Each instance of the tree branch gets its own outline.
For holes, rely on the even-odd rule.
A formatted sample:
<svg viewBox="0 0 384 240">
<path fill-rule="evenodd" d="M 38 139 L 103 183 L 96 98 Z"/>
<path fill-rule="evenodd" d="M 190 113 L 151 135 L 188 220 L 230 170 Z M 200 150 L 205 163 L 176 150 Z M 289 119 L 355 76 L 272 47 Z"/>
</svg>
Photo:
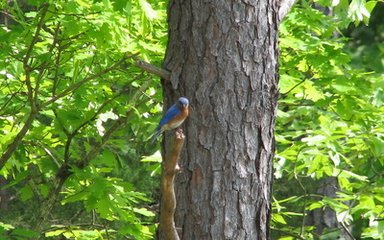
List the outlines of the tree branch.
<svg viewBox="0 0 384 240">
<path fill-rule="evenodd" d="M 163 163 L 163 170 L 161 180 L 161 192 L 160 211 L 159 234 L 159 240 L 179 240 L 179 237 L 175 227 L 174 219 L 174 215 L 176 207 L 176 200 L 174 188 L 174 179 L 176 174 L 179 169 L 178 162 L 181 152 L 185 137 L 181 129 L 178 129 L 175 133 L 170 145 L 172 149 L 165 157 Z"/>
<path fill-rule="evenodd" d="M 285 93 L 281 93 L 279 99 L 284 97 L 307 80 L 311 80 L 313 77 L 312 69 L 311 66 L 308 66 L 308 70 L 305 72 L 305 76 L 304 77 L 301 81 L 296 84 L 290 89 L 286 92 Z"/>
<path fill-rule="evenodd" d="M 72 174 L 70 168 L 69 163 L 63 163 L 60 167 L 56 175 L 54 182 L 54 186 L 49 193 L 37 215 L 34 228 L 36 231 L 40 232 L 41 228 L 43 222 L 45 222 L 56 202 L 59 194 L 65 182 Z M 115 131 L 125 124 L 126 124 L 130 117 L 134 112 L 134 108 L 130 108 L 124 116 L 115 121 L 111 127 L 107 131 L 103 136 L 100 143 L 94 145 L 86 155 L 82 158 L 75 161 L 73 165 L 81 169 L 87 167 L 92 159 L 94 159 L 103 147 L 112 136 Z M 149 81 L 144 82 L 141 86 L 132 97 L 128 105 L 136 102 L 136 107 L 141 105 L 147 101 L 144 101 L 137 103 L 137 99 L 142 96 L 145 89 L 147 89 L 151 82 L 151 80 L 147 80 Z"/>
<path fill-rule="evenodd" d="M 44 19 L 46 14 L 48 10 L 49 5 L 48 3 L 44 3 L 42 6 L 41 12 L 41 16 L 38 24 L 34 35 L 32 41 L 29 46 L 23 60 L 24 67 L 28 66 L 28 62 L 30 58 L 33 48 L 35 45 L 37 41 L 41 30 L 44 23 Z"/>
<path fill-rule="evenodd" d="M 299 82 L 292 87 L 292 88 L 287 91 L 287 92 L 279 94 L 281 95 L 281 98 L 286 96 L 287 95 L 292 91 L 303 83 L 308 79 L 305 78 Z"/>
<path fill-rule="evenodd" d="M 341 222 L 340 223 L 340 224 L 344 230 L 350 238 L 352 240 L 356 240 L 356 239 L 350 231 L 343 221 Z"/>
<path fill-rule="evenodd" d="M 155 74 L 165 80 L 169 81 L 170 79 L 170 72 L 164 69 L 158 67 L 142 60 L 135 58 L 134 58 L 136 62 L 135 63 L 136 66 L 149 73 Z"/>
<path fill-rule="evenodd" d="M 104 69 L 97 73 L 85 78 L 82 80 L 70 86 L 60 93 L 54 96 L 49 100 L 42 104 L 42 107 L 45 107 L 56 101 L 61 98 L 76 90 L 82 86 L 84 84 L 101 76 L 113 70 L 114 70 L 124 63 L 125 61 L 128 57 L 127 56 L 123 56 L 119 61 Z"/>
<path fill-rule="evenodd" d="M 49 193 L 38 213 L 35 223 L 34 229 L 39 232 L 40 232 L 42 225 L 46 220 L 53 208 L 57 200 L 59 194 L 65 182 L 72 174 L 70 171 L 70 167 L 68 163 L 64 163 L 59 169 L 56 175 L 56 178 L 54 182 L 54 186 Z M 128 118 L 126 115 L 125 117 L 119 118 L 108 130 L 104 135 L 101 142 L 95 145 L 82 160 L 77 162 L 77 167 L 81 169 L 86 167 L 89 163 L 99 152 L 112 135 L 119 127 L 127 122 Z M 128 114 L 132 112 L 131 110 Z"/>
<path fill-rule="evenodd" d="M 39 110 L 37 106 L 36 107 L 36 102 L 33 95 L 33 90 L 30 77 L 32 70 L 28 63 L 33 49 L 38 39 L 41 29 L 43 25 L 45 16 L 47 12 L 49 4 L 44 4 L 41 10 L 41 14 L 40 19 L 38 24 L 33 38 L 31 42 L 23 59 L 23 67 L 25 72 L 26 78 L 25 82 L 27 86 L 28 92 L 28 100 L 30 104 L 31 109 L 27 119 L 24 124 L 22 128 L 13 140 L 7 147 L 6 151 L 1 155 L 0 160 L 0 171 L 17 148 L 24 137 L 32 125 L 32 123 L 37 115 Z"/>
<path fill-rule="evenodd" d="M 282 20 L 288 13 L 294 4 L 295 2 L 295 0 L 280 0 L 279 13 L 278 11 L 279 16 L 279 20 Z"/>
</svg>

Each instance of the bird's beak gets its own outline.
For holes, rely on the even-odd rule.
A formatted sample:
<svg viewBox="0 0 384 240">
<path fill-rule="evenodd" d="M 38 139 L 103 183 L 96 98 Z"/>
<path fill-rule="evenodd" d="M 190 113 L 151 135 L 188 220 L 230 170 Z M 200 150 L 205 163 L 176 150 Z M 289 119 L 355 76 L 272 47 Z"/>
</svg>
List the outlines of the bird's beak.
<svg viewBox="0 0 384 240">
<path fill-rule="evenodd" d="M 184 104 L 183 107 L 188 107 L 188 104 Z"/>
</svg>

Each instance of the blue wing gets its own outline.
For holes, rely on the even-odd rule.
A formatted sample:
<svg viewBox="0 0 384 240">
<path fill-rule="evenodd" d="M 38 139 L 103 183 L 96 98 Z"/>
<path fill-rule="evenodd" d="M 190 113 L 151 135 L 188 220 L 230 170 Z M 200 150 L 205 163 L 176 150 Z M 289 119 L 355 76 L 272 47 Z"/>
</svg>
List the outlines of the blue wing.
<svg viewBox="0 0 384 240">
<path fill-rule="evenodd" d="M 176 104 L 174 104 L 168 109 L 166 113 L 160 121 L 160 122 L 152 138 L 151 143 L 152 145 L 157 138 L 162 132 L 161 130 L 162 126 L 169 122 L 172 119 L 180 113 L 180 109 L 178 108 Z"/>
<path fill-rule="evenodd" d="M 164 125 L 167 123 L 181 112 L 181 110 L 176 106 L 178 105 L 174 104 L 168 109 L 166 113 L 160 121 L 158 128 L 159 129 Z"/>
</svg>

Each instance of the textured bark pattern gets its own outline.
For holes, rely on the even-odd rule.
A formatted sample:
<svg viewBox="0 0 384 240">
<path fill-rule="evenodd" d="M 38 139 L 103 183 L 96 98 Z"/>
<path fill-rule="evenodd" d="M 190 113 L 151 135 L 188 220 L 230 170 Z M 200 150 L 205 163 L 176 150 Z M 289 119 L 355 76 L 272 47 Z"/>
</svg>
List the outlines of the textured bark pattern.
<svg viewBox="0 0 384 240">
<path fill-rule="evenodd" d="M 180 96 L 187 96 L 191 102 L 190 118 L 184 123 L 186 143 L 181 159 L 182 172 L 176 177 L 176 189 L 177 207 L 175 219 L 177 227 L 182 228 L 181 239 L 223 239 L 240 240 L 269 239 L 268 225 L 270 214 L 270 206 L 272 171 L 272 160 L 274 148 L 273 133 L 277 95 L 277 61 L 278 55 L 277 42 L 278 10 L 275 2 L 271 0 L 256 1 L 246 0 L 241 1 L 225 0 L 221 1 L 185 0 L 171 0 L 169 4 L 169 40 L 164 67 L 171 72 L 171 81 L 164 81 L 166 101 L 168 105 L 173 102 Z M 165 142 L 170 138 L 167 134 Z"/>
</svg>

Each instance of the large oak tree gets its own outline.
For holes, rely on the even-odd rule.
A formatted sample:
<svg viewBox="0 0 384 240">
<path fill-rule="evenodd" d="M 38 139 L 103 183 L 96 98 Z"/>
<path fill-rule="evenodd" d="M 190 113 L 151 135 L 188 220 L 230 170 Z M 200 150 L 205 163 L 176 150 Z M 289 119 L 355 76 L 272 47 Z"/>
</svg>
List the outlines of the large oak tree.
<svg viewBox="0 0 384 240">
<path fill-rule="evenodd" d="M 274 150 L 274 140 L 273 133 L 278 92 L 277 87 L 278 77 L 277 73 L 278 63 L 278 7 L 275 1 L 205 1 L 197 0 L 178 1 L 172 0 L 169 4 L 169 40 L 164 65 L 171 73 L 171 81 L 164 81 L 166 102 L 170 104 L 178 97 L 183 95 L 191 100 L 191 114 L 185 125 L 186 143 L 181 159 L 182 170 L 176 179 L 177 207 L 175 220 L 176 226 L 182 229 L 180 235 L 182 239 L 265 239 L 269 237 L 268 224 L 271 212 L 272 159 Z"/>
</svg>

